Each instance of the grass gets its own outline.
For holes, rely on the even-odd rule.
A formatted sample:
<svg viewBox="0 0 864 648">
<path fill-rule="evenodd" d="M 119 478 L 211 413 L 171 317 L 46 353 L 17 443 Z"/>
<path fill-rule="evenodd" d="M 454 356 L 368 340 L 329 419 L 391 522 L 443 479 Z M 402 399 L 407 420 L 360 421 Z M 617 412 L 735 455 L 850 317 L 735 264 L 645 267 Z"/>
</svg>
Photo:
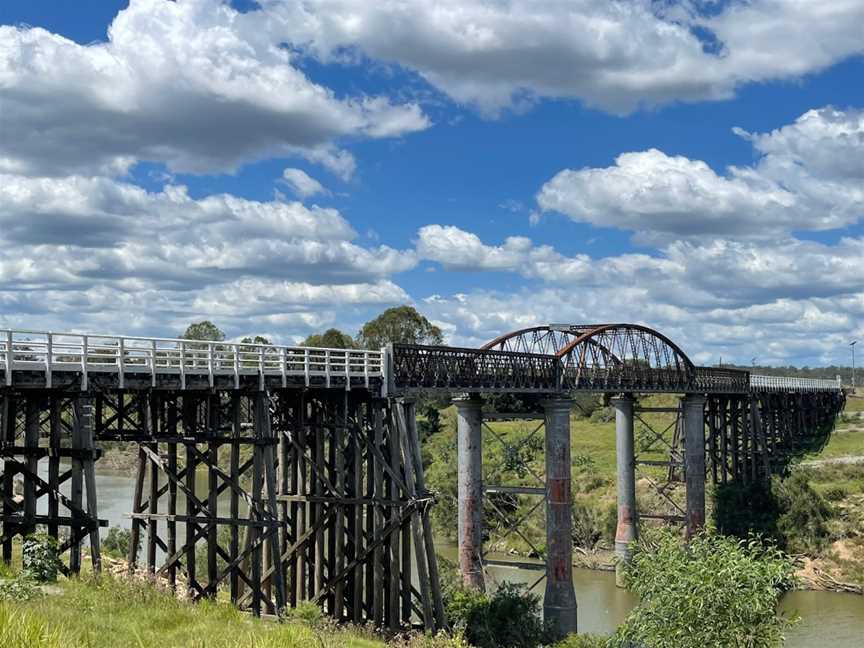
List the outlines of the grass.
<svg viewBox="0 0 864 648">
<path fill-rule="evenodd" d="M 60 592 L 23 603 L 11 601 L 0 602 L 0 646 L 7 648 L 52 648 L 56 646 L 75 648 L 116 646 L 207 647 L 247 646 L 251 648 L 336 648 L 383 648 L 386 644 L 365 629 L 341 629 L 326 625 L 316 626 L 294 620 L 280 624 L 252 618 L 227 604 L 206 602 L 195 604 L 179 601 L 169 593 L 143 581 L 132 581 L 105 575 L 97 579 L 91 578 L 62 580 L 59 587 Z"/>
</svg>

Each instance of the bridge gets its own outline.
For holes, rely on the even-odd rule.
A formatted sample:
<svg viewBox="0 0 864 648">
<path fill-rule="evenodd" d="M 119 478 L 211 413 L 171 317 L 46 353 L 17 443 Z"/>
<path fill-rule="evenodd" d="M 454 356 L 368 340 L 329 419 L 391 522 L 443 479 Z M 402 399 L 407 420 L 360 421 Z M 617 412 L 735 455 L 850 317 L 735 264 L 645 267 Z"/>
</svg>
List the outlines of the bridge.
<svg viewBox="0 0 864 648">
<path fill-rule="evenodd" d="M 354 350 L 0 329 L 0 481 L 3 495 L 0 540 L 4 560 L 11 560 L 13 539 L 43 526 L 59 541 L 71 574 L 80 570 L 85 541 L 95 570 L 101 566 L 99 529 L 108 523 L 99 517 L 95 469 L 103 443 L 130 443 L 138 450 L 129 563 L 184 589 L 194 598 L 213 597 L 225 587 L 234 603 L 257 614 L 276 613 L 303 600 L 314 601 L 338 620 L 370 623 L 396 631 L 415 624 L 432 629 L 445 626 L 429 512 L 436 499 L 426 488 L 416 425 L 415 398 L 428 394 L 451 394 L 458 411 L 459 566 L 467 586 L 484 588 L 483 498 L 494 493 L 537 497 L 546 514 L 544 617 L 563 633 L 576 630 L 576 599 L 572 584 L 570 412 L 579 393 L 603 393 L 615 409 L 618 488 L 616 551 L 622 564 L 647 512 L 636 511 L 635 482 L 640 460 L 634 444 L 634 423 L 645 410 L 637 401 L 640 394 L 680 395 L 675 411 L 675 442 L 669 446 L 669 474 L 682 476 L 687 500 L 664 519 L 682 522 L 691 535 L 705 524 L 705 484 L 761 481 L 785 469 L 791 457 L 824 444 L 845 399 L 839 382 L 751 375 L 748 371 L 696 366 L 674 342 L 655 330 L 636 324 L 540 325 L 503 335 L 480 348 L 394 344 L 379 350 Z M 482 445 L 484 419 L 519 418 L 518 414 L 483 411 L 484 396 L 517 393 L 541 404 L 540 419 L 547 463 L 536 488 L 483 484 Z M 207 491 L 195 490 L 198 472 L 207 474 Z"/>
</svg>

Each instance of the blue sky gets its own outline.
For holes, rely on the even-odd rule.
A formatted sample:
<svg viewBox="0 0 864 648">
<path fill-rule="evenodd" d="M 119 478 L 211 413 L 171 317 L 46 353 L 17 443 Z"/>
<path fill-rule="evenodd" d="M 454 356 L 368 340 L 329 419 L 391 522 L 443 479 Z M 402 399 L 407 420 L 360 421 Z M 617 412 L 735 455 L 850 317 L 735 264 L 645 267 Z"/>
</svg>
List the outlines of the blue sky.
<svg viewBox="0 0 864 648">
<path fill-rule="evenodd" d="M 468 1 L 366 3 L 359 0 L 273 0 L 227 4 L 219 0 L 9 1 L 0 5 L 0 176 L 0 326 L 175 336 L 189 321 L 210 317 L 233 337 L 256 332 L 290 343 L 332 325 L 353 333 L 364 321 L 392 304 L 411 303 L 443 327 L 451 343 L 477 345 L 511 328 L 551 321 L 637 321 L 665 331 L 699 362 L 729 360 L 803 364 L 846 363 L 849 340 L 864 336 L 864 60 L 864 2 L 803 3 L 777 0 L 715 3 Z"/>
</svg>

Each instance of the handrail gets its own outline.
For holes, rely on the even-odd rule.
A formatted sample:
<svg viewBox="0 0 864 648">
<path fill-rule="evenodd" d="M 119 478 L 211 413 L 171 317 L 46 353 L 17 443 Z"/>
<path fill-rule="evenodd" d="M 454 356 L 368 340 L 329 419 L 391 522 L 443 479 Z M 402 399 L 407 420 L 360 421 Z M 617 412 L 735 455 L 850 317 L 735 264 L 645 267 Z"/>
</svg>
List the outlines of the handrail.
<svg viewBox="0 0 864 648">
<path fill-rule="evenodd" d="M 204 376 L 212 387 L 216 376 L 234 376 L 234 386 L 239 387 L 241 375 L 258 375 L 260 388 L 265 386 L 265 376 L 277 376 L 284 387 L 290 377 L 300 377 L 307 387 L 314 378 L 324 378 L 329 387 L 333 375 L 344 379 L 346 390 L 359 383 L 368 387 L 371 379 L 384 377 L 383 351 L 359 349 L 337 349 L 205 340 L 194 340 L 112 335 L 46 332 L 26 330 L 0 329 L 0 368 L 4 369 L 6 386 L 12 386 L 14 371 L 19 370 L 44 372 L 47 387 L 52 386 L 53 374 L 58 371 L 73 371 L 81 373 L 83 390 L 94 373 L 117 374 L 121 389 L 128 375 L 142 373 L 149 376 L 153 387 L 157 384 L 157 376 L 161 374 L 178 375 L 183 388 L 190 374 Z"/>
<path fill-rule="evenodd" d="M 842 391 L 842 384 L 839 378 L 835 380 L 792 377 L 788 377 L 757 375 L 750 375 L 750 385 L 751 391 L 782 391 L 786 392 L 821 391 Z"/>
</svg>

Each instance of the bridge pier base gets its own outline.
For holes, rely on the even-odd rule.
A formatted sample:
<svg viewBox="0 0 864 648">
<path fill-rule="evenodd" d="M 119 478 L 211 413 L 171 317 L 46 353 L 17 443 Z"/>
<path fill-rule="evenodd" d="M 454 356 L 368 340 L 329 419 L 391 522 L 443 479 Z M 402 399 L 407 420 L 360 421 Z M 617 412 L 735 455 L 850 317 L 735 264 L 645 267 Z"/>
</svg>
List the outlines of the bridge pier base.
<svg viewBox="0 0 864 648">
<path fill-rule="evenodd" d="M 458 546 L 459 564 L 464 586 L 484 592 L 485 586 L 482 565 L 483 491 L 482 472 L 482 399 L 476 396 L 453 399 L 457 410 L 458 495 Z"/>
<path fill-rule="evenodd" d="M 686 500 L 686 531 L 688 539 L 699 532 L 705 526 L 705 483 L 706 479 L 705 458 L 705 441 L 704 410 L 706 399 L 704 395 L 698 394 L 691 394 L 683 397 L 684 421 Z"/>
<path fill-rule="evenodd" d="M 572 579 L 571 492 L 571 462 L 570 417 L 571 403 L 569 399 L 560 398 L 544 401 L 546 444 L 545 452 L 546 464 L 546 529 L 547 539 L 546 586 L 543 610 L 545 622 L 561 637 L 577 632 L 577 603 Z"/>
<path fill-rule="evenodd" d="M 635 480 L 634 425 L 634 400 L 632 394 L 624 394 L 612 399 L 612 404 L 616 411 L 616 450 L 617 472 L 617 523 L 615 540 L 616 570 L 616 585 L 623 587 L 624 568 L 630 557 L 630 543 L 638 537 Z"/>
</svg>

